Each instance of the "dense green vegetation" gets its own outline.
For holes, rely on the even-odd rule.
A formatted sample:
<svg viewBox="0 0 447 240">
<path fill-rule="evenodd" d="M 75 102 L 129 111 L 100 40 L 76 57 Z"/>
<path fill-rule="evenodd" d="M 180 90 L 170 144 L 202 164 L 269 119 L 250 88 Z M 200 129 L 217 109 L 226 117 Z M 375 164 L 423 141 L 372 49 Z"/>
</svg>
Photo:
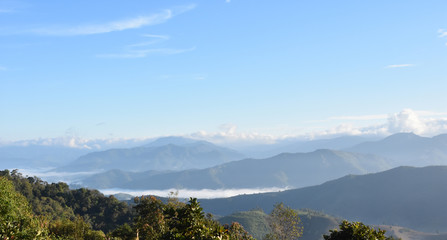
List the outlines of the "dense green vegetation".
<svg viewBox="0 0 447 240">
<path fill-rule="evenodd" d="M 15 185 L 15 189 L 23 195 L 27 199 L 34 214 L 38 216 L 44 216 L 50 220 L 60 221 L 65 220 L 75 220 L 76 216 L 79 216 L 94 229 L 101 230 L 107 233 L 118 226 L 132 221 L 132 209 L 125 203 L 121 202 L 112 196 L 107 198 L 97 190 L 91 190 L 83 188 L 74 190 L 70 190 L 67 184 L 62 182 L 49 184 L 36 177 L 24 177 L 14 169 L 11 173 L 6 169 L 5 171 L 0 171 L 0 175 L 12 181 Z"/>
<path fill-rule="evenodd" d="M 41 222 L 33 218 L 31 210 L 25 197 L 19 193 L 15 191 L 14 187 L 11 181 L 3 177 L 0 177 L 0 239 L 13 239 L 14 237 L 20 239 L 31 239 L 45 236 L 45 232 L 41 226 Z"/>
<path fill-rule="evenodd" d="M 340 225 L 338 231 L 337 229 L 331 230 L 329 235 L 324 235 L 324 240 L 392 240 L 396 238 L 385 236 L 385 231 L 380 229 L 375 229 L 365 225 L 359 222 L 353 222 L 343 221 Z"/>
<path fill-rule="evenodd" d="M 257 239 L 322 239 L 324 233 L 331 233 L 325 236 L 326 240 L 347 239 L 371 239 L 354 237 L 346 238 L 349 234 L 353 236 L 371 236 L 375 239 L 392 239 L 384 235 L 385 231 L 373 229 L 360 223 L 353 223 L 343 222 L 339 230 L 331 230 L 338 220 L 312 210 L 294 210 L 281 203 L 276 204 L 269 215 L 258 209 L 248 212 L 235 214 L 222 218 L 217 222 L 212 215 L 205 214 L 197 199 L 192 198 L 186 203 L 172 197 L 163 201 L 154 197 L 147 197 L 135 198 L 135 205 L 131 206 L 114 198 L 104 196 L 96 190 L 82 189 L 70 190 L 65 183 L 47 183 L 35 177 L 24 177 L 16 171 L 0 171 L 0 239 L 109 239 L 113 240 L 128 239 L 243 239 L 255 239 L 250 235 L 250 231 L 256 234 Z M 247 226 L 247 232 L 243 226 Z"/>
<path fill-rule="evenodd" d="M 179 202 L 176 198 L 171 198 L 165 203 L 154 197 L 146 197 L 136 198 L 134 207 L 119 201 L 112 196 L 107 198 L 96 190 L 82 189 L 70 190 L 66 183 L 47 183 L 35 177 L 24 177 L 15 170 L 11 172 L 5 170 L 0 172 L 0 239 L 7 239 L 107 239 L 159 239 L 253 239 L 240 224 L 222 225 L 213 219 L 211 215 L 205 215 L 197 200 L 192 198 L 188 203 Z"/>
</svg>

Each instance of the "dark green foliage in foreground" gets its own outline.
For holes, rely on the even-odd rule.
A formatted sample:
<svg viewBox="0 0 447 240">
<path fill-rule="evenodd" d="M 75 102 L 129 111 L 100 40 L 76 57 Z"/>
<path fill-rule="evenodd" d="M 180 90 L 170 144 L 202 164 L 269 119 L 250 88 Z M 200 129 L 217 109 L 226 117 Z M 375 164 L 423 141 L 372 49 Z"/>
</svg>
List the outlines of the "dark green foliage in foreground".
<svg viewBox="0 0 447 240">
<path fill-rule="evenodd" d="M 208 240 L 215 239 L 253 239 L 243 228 L 240 224 L 233 223 L 231 226 L 223 226 L 213 219 L 211 215 L 205 216 L 203 210 L 198 202 L 196 198 L 191 198 L 188 203 L 183 203 L 171 198 L 166 204 L 153 196 L 147 197 L 136 198 L 137 205 L 135 207 L 137 214 L 135 221 L 135 227 L 140 239 L 154 240 L 159 239 L 204 239 Z"/>
<path fill-rule="evenodd" d="M 19 193 L 15 191 L 14 187 L 11 181 L 3 177 L 0 177 L 0 239 L 42 239 L 47 235 L 44 226 L 44 222 L 34 217 L 25 197 Z"/>
<path fill-rule="evenodd" d="M 253 239 L 243 228 L 240 224 L 234 223 L 228 226 L 224 226 L 212 219 L 211 215 L 205 215 L 197 199 L 193 198 L 187 203 L 180 202 L 175 198 L 171 198 L 165 203 L 154 197 L 146 197 L 136 198 L 136 204 L 133 211 L 129 205 L 119 201 L 113 197 L 106 197 L 96 190 L 81 189 L 70 190 L 66 183 L 57 183 L 49 184 L 35 177 L 24 177 L 15 170 L 10 172 L 6 170 L 0 172 L 0 239 L 33 239 L 76 240 L 81 239 L 92 240 L 103 239 L 124 240 L 137 238 L 142 239 L 202 239 L 206 240 L 217 239 L 245 239 L 249 240 Z"/>
<path fill-rule="evenodd" d="M 352 222 L 344 221 L 339 226 L 340 230 L 330 230 L 330 234 L 323 236 L 325 240 L 391 240 L 396 238 L 390 237 L 385 237 L 385 231 L 379 229 L 377 230 L 368 226 L 367 226 L 360 222 Z"/>
<path fill-rule="evenodd" d="M 132 222 L 132 215 L 131 208 L 125 203 L 121 202 L 113 197 L 106 197 L 97 190 L 82 189 L 70 190 L 66 183 L 47 183 L 36 177 L 24 177 L 15 170 L 11 172 L 5 170 L 0 172 L 0 175 L 12 181 L 16 190 L 25 196 L 30 205 L 33 212 L 36 216 L 42 216 L 52 221 L 61 220 L 67 220 L 74 221 L 77 216 L 81 216 L 86 223 L 96 230 L 100 230 L 108 232 L 125 223 Z"/>
</svg>

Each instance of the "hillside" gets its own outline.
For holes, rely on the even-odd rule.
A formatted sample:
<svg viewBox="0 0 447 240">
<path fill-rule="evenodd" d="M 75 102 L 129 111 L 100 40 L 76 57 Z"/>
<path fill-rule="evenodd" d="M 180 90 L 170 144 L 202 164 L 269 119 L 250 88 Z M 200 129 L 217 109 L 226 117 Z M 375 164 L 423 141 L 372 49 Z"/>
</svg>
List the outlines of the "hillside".
<svg viewBox="0 0 447 240">
<path fill-rule="evenodd" d="M 217 146 L 209 142 L 173 137 L 159 139 L 152 143 L 139 147 L 127 149 L 111 149 L 106 151 L 94 152 L 80 157 L 66 166 L 57 169 L 57 171 L 83 172 L 118 169 L 129 171 L 166 170 L 179 170 L 210 167 L 227 162 L 242 159 L 243 155 L 233 150 Z"/>
<path fill-rule="evenodd" d="M 304 240 L 314 240 L 323 239 L 323 234 L 327 234 L 331 229 L 337 228 L 339 224 L 339 220 L 330 216 L 310 210 L 298 210 L 303 228 L 303 236 L 299 239 Z M 267 220 L 268 215 L 261 210 L 252 210 L 250 211 L 238 212 L 218 219 L 219 222 L 223 224 L 230 224 L 233 222 L 239 222 L 251 235 L 257 239 L 262 239 L 270 230 Z"/>
<path fill-rule="evenodd" d="M 349 174 L 359 174 L 389 169 L 384 159 L 376 156 L 328 150 L 319 150 L 311 153 L 286 153 L 265 159 L 247 159 L 231 162 L 214 167 L 200 170 L 187 170 L 178 172 L 158 173 L 151 172 L 141 173 L 130 173 L 117 170 L 95 175 L 83 180 L 83 185 L 94 188 L 155 189 L 184 188 L 194 189 L 251 188 L 278 187 L 300 187 L 318 184 Z"/>
<path fill-rule="evenodd" d="M 350 220 L 362 221 L 368 224 L 377 224 L 397 225 L 425 232 L 447 232 L 447 209 L 444 205 L 447 201 L 447 166 L 434 166 L 425 168 L 401 167 L 379 173 L 356 176 L 351 175 L 316 186 L 280 192 L 238 196 L 226 199 L 206 199 L 200 200 L 205 210 L 218 215 L 226 215 L 234 212 L 260 208 L 268 213 L 276 202 L 281 202 L 293 208 L 308 208 Z"/>
</svg>

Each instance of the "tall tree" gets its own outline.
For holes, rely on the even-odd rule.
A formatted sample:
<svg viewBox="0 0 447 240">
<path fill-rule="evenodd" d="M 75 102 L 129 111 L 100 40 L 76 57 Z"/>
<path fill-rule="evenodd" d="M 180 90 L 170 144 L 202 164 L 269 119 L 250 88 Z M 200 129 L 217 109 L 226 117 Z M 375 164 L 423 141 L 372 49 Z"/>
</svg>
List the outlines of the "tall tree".
<svg viewBox="0 0 447 240">
<path fill-rule="evenodd" d="M 285 207 L 283 203 L 279 203 L 274 206 L 274 208 L 270 214 L 268 219 L 269 225 L 271 229 L 271 233 L 267 234 L 263 239 L 270 240 L 293 240 L 297 239 L 302 236 L 303 230 L 302 224 L 297 211 L 289 207 Z"/>
</svg>

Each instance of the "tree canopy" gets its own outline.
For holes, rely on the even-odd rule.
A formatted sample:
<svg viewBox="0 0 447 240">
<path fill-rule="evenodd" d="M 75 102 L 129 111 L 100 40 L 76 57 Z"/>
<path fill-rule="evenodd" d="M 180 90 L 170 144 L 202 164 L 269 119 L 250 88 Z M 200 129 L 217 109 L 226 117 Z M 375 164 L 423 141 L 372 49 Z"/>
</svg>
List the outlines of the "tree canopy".
<svg viewBox="0 0 447 240">
<path fill-rule="evenodd" d="M 371 228 L 371 227 L 367 226 L 360 222 L 353 222 L 343 221 L 340 225 L 338 231 L 337 229 L 331 230 L 329 235 L 325 235 L 323 236 L 325 240 L 391 240 L 396 238 L 385 236 L 385 230 Z"/>
<path fill-rule="evenodd" d="M 303 230 L 302 224 L 297 211 L 288 207 L 284 206 L 283 202 L 275 205 L 272 211 L 269 216 L 269 225 L 271 229 L 271 233 L 267 234 L 265 237 L 266 240 L 293 240 L 297 239 L 302 236 Z"/>
</svg>

